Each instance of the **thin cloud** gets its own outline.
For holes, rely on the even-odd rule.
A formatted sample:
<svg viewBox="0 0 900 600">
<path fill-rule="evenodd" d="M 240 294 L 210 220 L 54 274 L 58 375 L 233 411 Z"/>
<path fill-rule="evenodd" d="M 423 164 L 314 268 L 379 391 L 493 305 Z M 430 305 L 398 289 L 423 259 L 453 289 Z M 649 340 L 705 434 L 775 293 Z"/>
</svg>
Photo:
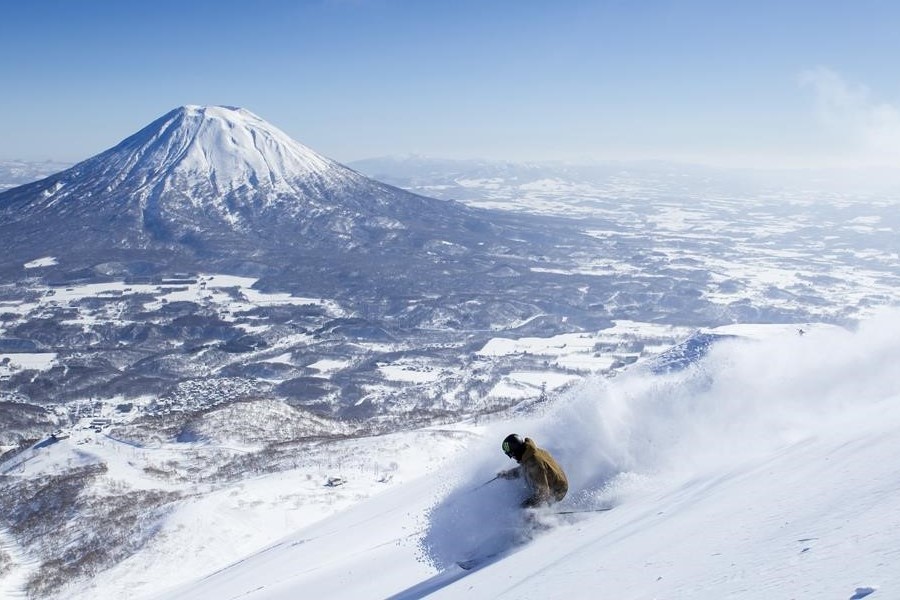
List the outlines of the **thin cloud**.
<svg viewBox="0 0 900 600">
<path fill-rule="evenodd" d="M 816 113 L 823 125 L 843 143 L 847 144 L 846 148 L 859 165 L 882 166 L 900 164 L 900 108 L 893 104 L 876 100 L 869 88 L 861 84 L 849 82 L 832 69 L 821 66 L 801 73 L 801 84 L 814 90 L 816 98 Z"/>
</svg>

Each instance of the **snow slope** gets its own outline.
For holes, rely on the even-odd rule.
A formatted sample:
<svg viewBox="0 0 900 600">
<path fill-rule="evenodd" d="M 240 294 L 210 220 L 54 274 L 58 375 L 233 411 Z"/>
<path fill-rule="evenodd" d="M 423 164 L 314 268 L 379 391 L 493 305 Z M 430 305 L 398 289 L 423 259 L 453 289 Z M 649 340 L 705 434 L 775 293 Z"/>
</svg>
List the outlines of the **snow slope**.
<svg viewBox="0 0 900 600">
<path fill-rule="evenodd" d="M 543 415 L 489 426 L 476 441 L 449 455 L 437 471 L 396 487 L 295 532 L 215 573 L 196 573 L 195 581 L 167 590 L 160 580 L 157 598 L 274 599 L 315 598 L 635 598 L 896 598 L 900 596 L 900 370 L 900 311 L 884 311 L 854 331 L 815 327 L 802 336 L 782 328 L 760 328 L 753 338 L 722 341 L 700 363 L 678 372 L 654 375 L 639 366 L 617 379 L 590 381 Z M 525 526 L 516 504 L 517 482 L 483 483 L 509 464 L 496 445 L 509 430 L 522 431 L 553 452 L 568 471 L 571 487 L 564 508 L 614 507 L 612 511 L 569 515 L 537 514 L 539 528 Z M 454 561 L 491 553 L 500 553 L 473 570 L 461 570 Z"/>
</svg>

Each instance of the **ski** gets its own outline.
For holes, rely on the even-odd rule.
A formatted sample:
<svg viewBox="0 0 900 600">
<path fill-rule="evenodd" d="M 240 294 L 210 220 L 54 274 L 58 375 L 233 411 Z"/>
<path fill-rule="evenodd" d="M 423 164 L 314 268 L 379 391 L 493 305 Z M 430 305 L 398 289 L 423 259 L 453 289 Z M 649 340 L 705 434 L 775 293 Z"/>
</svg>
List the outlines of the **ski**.
<svg viewBox="0 0 900 600">
<path fill-rule="evenodd" d="M 467 559 L 469 560 L 458 561 L 456 564 L 462 569 L 467 571 L 472 569 L 485 559 Z"/>
<path fill-rule="evenodd" d="M 499 557 L 505 553 L 506 552 L 498 552 L 479 557 L 457 561 L 455 564 L 464 570 L 469 571 L 488 564 L 499 558 Z"/>
<path fill-rule="evenodd" d="M 553 514 L 558 514 L 562 515 L 571 514 L 585 513 L 598 512 L 604 512 L 609 511 L 613 509 L 613 507 L 603 507 L 605 508 L 589 509 L 577 509 L 558 511 L 554 511 Z"/>
</svg>

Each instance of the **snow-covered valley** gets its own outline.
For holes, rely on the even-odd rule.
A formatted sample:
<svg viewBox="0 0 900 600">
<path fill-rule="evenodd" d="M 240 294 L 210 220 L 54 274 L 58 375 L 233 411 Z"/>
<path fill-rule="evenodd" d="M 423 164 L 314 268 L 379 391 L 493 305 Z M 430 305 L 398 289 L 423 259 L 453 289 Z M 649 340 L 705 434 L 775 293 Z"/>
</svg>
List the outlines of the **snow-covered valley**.
<svg viewBox="0 0 900 600">
<path fill-rule="evenodd" d="M 74 598 L 453 598 L 591 598 L 604 593 L 620 598 L 834 598 L 894 598 L 900 586 L 897 564 L 900 535 L 900 429 L 900 375 L 894 367 L 900 355 L 900 312 L 883 311 L 854 330 L 813 326 L 803 335 L 784 327 L 744 327 L 744 335 L 716 343 L 705 358 L 683 370 L 657 374 L 638 363 L 614 379 L 591 378 L 549 406 L 518 416 L 335 443 L 324 456 L 307 455 L 307 464 L 278 474 L 250 477 L 212 493 L 185 499 L 158 523 L 159 535 L 130 558 L 86 584 L 68 586 L 61 597 Z M 558 510 L 613 509 L 603 512 L 559 515 L 545 509 L 527 526 L 516 503 L 521 492 L 512 481 L 483 484 L 508 465 L 498 443 L 510 430 L 525 433 L 553 452 L 565 466 L 572 486 Z M 69 455 L 70 443 L 88 460 L 107 460 L 110 478 L 134 483 L 142 477 L 127 465 L 136 453 L 153 451 L 125 447 L 108 438 L 92 438 L 80 446 L 78 436 L 54 444 L 17 470 Z M 455 562 L 492 555 L 468 571 Z M 345 480 L 328 486 L 328 476 Z"/>
</svg>

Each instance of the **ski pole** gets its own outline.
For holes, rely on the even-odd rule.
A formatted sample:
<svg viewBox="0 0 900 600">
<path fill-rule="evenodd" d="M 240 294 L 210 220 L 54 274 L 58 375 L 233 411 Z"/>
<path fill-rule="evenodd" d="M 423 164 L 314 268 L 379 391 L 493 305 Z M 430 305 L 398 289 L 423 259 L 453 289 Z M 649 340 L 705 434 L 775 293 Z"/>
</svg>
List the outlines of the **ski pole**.
<svg viewBox="0 0 900 600">
<path fill-rule="evenodd" d="M 500 478 L 500 475 L 496 475 L 496 476 L 472 489 L 470 492 L 473 492 L 486 486 L 487 485 Z"/>
</svg>

